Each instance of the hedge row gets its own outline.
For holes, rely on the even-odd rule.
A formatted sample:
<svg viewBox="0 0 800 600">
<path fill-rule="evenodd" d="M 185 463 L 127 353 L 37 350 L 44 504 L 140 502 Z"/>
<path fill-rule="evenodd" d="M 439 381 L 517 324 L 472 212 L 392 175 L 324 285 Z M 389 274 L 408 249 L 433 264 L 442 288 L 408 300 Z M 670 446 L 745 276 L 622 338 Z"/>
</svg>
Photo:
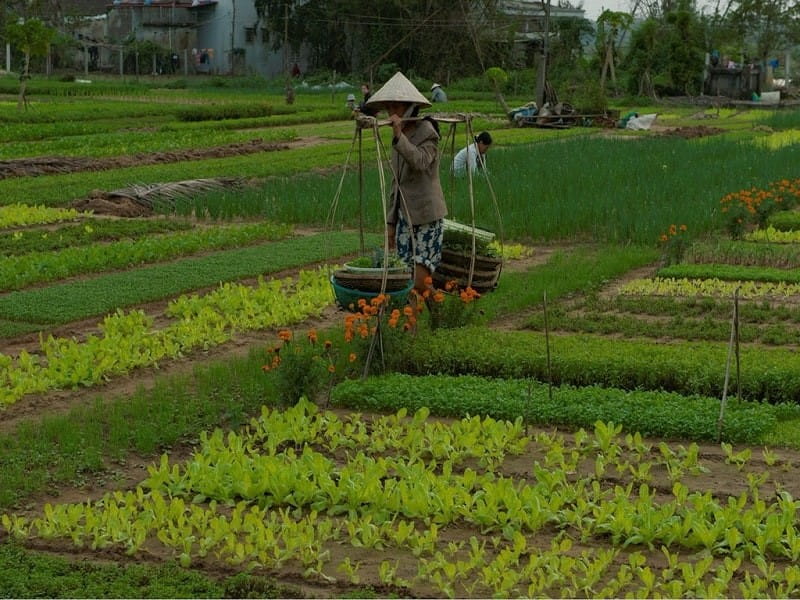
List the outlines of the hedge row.
<svg viewBox="0 0 800 600">
<path fill-rule="evenodd" d="M 554 384 L 599 385 L 624 389 L 660 390 L 717 397 L 722 395 L 727 355 L 727 343 L 699 342 L 661 343 L 616 339 L 587 335 L 551 336 L 552 380 Z M 548 370 L 545 335 L 533 332 L 499 331 L 472 327 L 454 330 L 439 330 L 435 335 L 421 334 L 404 350 L 402 372 L 416 374 L 458 374 L 471 373 L 483 376 L 520 378 L 531 377 L 543 381 L 548 381 Z M 800 359 L 794 349 L 749 347 L 741 350 L 741 390 L 743 399 L 776 403 L 800 401 Z M 736 392 L 736 372 L 732 362 L 729 395 Z"/>
<path fill-rule="evenodd" d="M 364 380 L 348 380 L 336 386 L 332 392 L 332 401 L 335 405 L 357 410 L 393 412 L 406 407 L 411 413 L 424 406 L 439 416 L 456 417 L 478 415 L 507 420 L 523 417 L 529 423 L 578 427 L 592 427 L 597 420 L 621 424 L 626 431 L 637 431 L 643 435 L 698 440 L 717 440 L 718 399 L 699 396 L 684 396 L 670 392 L 631 391 L 594 386 L 578 387 L 566 385 L 553 388 L 551 397 L 546 384 L 518 379 L 492 379 L 473 376 L 446 376 L 436 375 L 415 377 L 403 374 L 393 374 Z M 733 442 L 760 442 L 775 426 L 779 417 L 790 411 L 800 416 L 800 407 L 777 407 L 761 404 L 732 402 L 727 406 L 723 429 L 723 439 Z"/>
</svg>

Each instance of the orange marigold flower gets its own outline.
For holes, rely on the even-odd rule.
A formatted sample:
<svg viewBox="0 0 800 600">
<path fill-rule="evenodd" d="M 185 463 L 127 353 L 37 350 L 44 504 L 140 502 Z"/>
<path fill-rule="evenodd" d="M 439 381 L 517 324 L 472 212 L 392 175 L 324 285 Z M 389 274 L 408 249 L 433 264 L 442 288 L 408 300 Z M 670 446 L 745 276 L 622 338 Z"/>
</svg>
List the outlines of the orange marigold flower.
<svg viewBox="0 0 800 600">
<path fill-rule="evenodd" d="M 336 369 L 334 365 L 332 364 L 330 364 L 327 369 L 330 373 L 335 373 Z"/>
<path fill-rule="evenodd" d="M 332 342 L 331 340 L 327 340 L 324 342 L 324 346 L 325 350 L 329 350 L 332 346 Z"/>
<path fill-rule="evenodd" d="M 355 361 L 357 357 L 356 354 L 351 352 L 348 357 L 349 362 L 351 362 L 351 363 Z"/>
<path fill-rule="evenodd" d="M 280 339 L 285 342 L 291 340 L 292 336 L 292 335 L 291 331 L 287 330 L 281 330 L 278 334 L 279 339 Z"/>
<path fill-rule="evenodd" d="M 413 309 L 409 306 L 405 306 L 403 309 L 403 314 L 408 317 L 413 315 Z"/>
<path fill-rule="evenodd" d="M 433 280 L 431 276 L 427 276 L 424 281 L 424 285 L 428 286 L 432 286 L 433 284 Z"/>
<path fill-rule="evenodd" d="M 390 317 L 387 322 L 388 326 L 392 328 L 396 328 L 399 318 L 391 317 Z"/>
<path fill-rule="evenodd" d="M 412 326 L 410 322 L 406 322 L 405 324 L 404 322 L 403 330 L 406 331 L 410 330 Z"/>
<path fill-rule="evenodd" d="M 438 303 L 442 303 L 444 301 L 445 297 L 444 293 L 440 291 L 437 291 L 433 296 L 434 301 Z"/>
<path fill-rule="evenodd" d="M 267 364 L 263 365 L 262 364 L 261 370 L 265 372 L 269 371 L 271 369 L 270 365 L 265 365 Z"/>
<path fill-rule="evenodd" d="M 660 241 L 665 242 L 669 239 L 668 238 L 666 234 L 662 234 L 660 237 Z"/>
<path fill-rule="evenodd" d="M 455 280 L 451 280 L 446 282 L 445 287 L 445 291 L 451 291 L 457 286 L 457 282 Z"/>
<path fill-rule="evenodd" d="M 318 339 L 316 331 L 312 329 L 308 333 L 308 341 L 315 345 Z"/>
<path fill-rule="evenodd" d="M 679 226 L 680 231 L 685 231 L 687 230 L 687 226 L 684 224 L 683 224 Z"/>
<path fill-rule="evenodd" d="M 359 298 L 358 301 L 358 307 L 361 308 L 362 308 L 368 304 L 364 298 Z"/>
<path fill-rule="evenodd" d="M 400 317 L 400 310 L 395 308 L 391 311 L 390 318 L 394 318 L 396 319 Z"/>
<path fill-rule="evenodd" d="M 350 343 L 353 339 L 354 335 L 352 331 L 353 330 L 349 330 L 345 332 L 344 337 L 345 341 Z"/>
<path fill-rule="evenodd" d="M 673 223 L 669 228 L 669 234 L 674 236 L 677 232 L 677 229 L 675 225 Z"/>
</svg>

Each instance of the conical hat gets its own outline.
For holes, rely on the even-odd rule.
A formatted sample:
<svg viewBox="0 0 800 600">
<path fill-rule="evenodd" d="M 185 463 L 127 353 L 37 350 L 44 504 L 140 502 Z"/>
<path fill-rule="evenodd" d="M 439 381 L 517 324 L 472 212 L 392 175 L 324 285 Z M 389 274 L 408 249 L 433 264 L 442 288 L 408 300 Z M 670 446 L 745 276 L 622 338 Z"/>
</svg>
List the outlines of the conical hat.
<svg viewBox="0 0 800 600">
<path fill-rule="evenodd" d="M 423 108 L 427 108 L 432 105 L 402 73 L 398 71 L 395 75 L 390 78 L 380 89 L 367 100 L 366 106 L 377 108 L 383 108 L 386 102 L 405 102 L 415 104 Z"/>
</svg>

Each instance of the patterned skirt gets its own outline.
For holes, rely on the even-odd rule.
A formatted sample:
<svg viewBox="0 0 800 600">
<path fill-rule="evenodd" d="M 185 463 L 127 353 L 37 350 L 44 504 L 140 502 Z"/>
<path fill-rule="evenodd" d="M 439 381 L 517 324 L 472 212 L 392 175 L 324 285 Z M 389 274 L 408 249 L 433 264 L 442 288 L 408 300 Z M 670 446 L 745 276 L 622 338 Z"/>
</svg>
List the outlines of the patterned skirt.
<svg viewBox="0 0 800 600">
<path fill-rule="evenodd" d="M 415 225 L 410 229 L 401 210 L 399 215 L 397 227 L 397 243 L 398 255 L 410 266 L 421 264 L 433 272 L 441 261 L 443 236 L 443 219 L 425 224 Z M 413 231 L 413 244 L 412 241 L 412 229 Z"/>
</svg>

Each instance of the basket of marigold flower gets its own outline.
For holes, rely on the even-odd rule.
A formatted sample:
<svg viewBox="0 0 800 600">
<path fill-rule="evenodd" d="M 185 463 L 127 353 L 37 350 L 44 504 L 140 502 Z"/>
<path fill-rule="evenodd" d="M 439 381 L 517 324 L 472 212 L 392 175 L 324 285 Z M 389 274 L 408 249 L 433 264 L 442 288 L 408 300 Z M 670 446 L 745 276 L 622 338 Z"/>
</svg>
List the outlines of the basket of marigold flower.
<svg viewBox="0 0 800 600">
<path fill-rule="evenodd" d="M 366 280 L 367 286 L 372 289 L 360 289 L 349 280 L 347 285 L 336 275 L 340 273 L 337 271 L 330 279 L 337 305 L 344 310 L 356 311 L 360 299 L 369 302 L 374 298 L 379 295 L 380 288 L 375 288 L 372 284 L 374 280 Z M 399 306 L 405 304 L 409 294 L 413 286 L 413 281 L 406 277 L 403 281 L 403 285 L 397 289 L 390 290 L 388 285 L 385 293 L 389 298 L 389 304 L 393 306 Z"/>
</svg>

